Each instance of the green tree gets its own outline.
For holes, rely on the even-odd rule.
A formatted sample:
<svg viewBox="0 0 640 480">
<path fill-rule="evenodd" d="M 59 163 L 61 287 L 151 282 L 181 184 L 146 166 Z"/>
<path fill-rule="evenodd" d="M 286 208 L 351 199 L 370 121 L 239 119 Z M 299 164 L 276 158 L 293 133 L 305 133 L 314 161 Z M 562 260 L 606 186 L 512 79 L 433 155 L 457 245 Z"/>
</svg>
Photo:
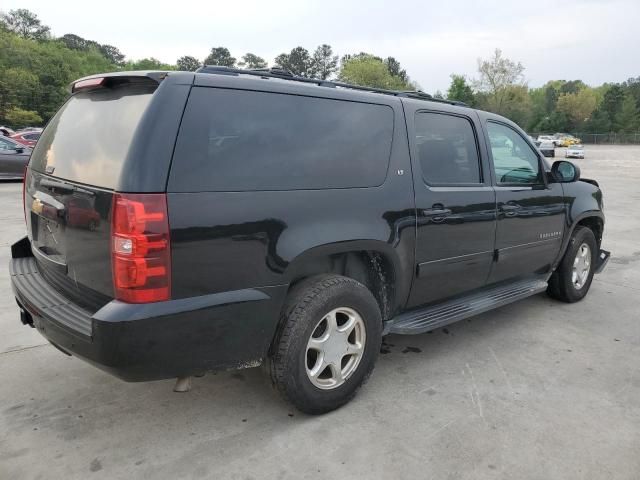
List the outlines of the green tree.
<svg viewBox="0 0 640 480">
<path fill-rule="evenodd" d="M 296 47 L 289 52 L 291 53 L 283 53 L 277 56 L 274 61 L 276 66 L 289 71 L 295 75 L 305 77 L 312 77 L 314 72 L 312 58 L 307 50 L 302 47 Z"/>
<path fill-rule="evenodd" d="M 452 74 L 450 87 L 447 91 L 447 99 L 464 102 L 469 105 L 474 105 L 475 101 L 474 93 L 470 85 L 468 84 L 464 75 Z"/>
<path fill-rule="evenodd" d="M 640 115 L 635 100 L 631 94 L 627 94 L 624 99 L 621 107 L 615 119 L 615 126 L 617 131 L 621 133 L 630 133 L 637 132 L 640 127 Z"/>
<path fill-rule="evenodd" d="M 387 66 L 380 58 L 368 55 L 358 55 L 344 61 L 340 70 L 339 79 L 346 82 L 364 86 L 395 90 L 404 90 L 409 89 L 413 86 L 398 77 L 391 75 Z"/>
<path fill-rule="evenodd" d="M 183 56 L 177 59 L 176 65 L 177 69 L 181 71 L 194 71 L 202 66 L 200 62 L 195 57 L 189 56 Z"/>
<path fill-rule="evenodd" d="M 589 88 L 584 88 L 576 93 L 566 94 L 562 94 L 559 98 L 557 104 L 557 111 L 566 114 L 569 121 L 569 125 L 570 129 L 576 129 L 589 119 L 591 115 L 596 108 L 597 104 L 597 99 L 595 93 Z"/>
<path fill-rule="evenodd" d="M 558 98 L 558 92 L 553 85 L 547 84 L 544 90 L 544 102 L 545 112 L 548 114 L 555 110 Z"/>
<path fill-rule="evenodd" d="M 267 67 L 267 62 L 261 57 L 252 53 L 246 53 L 238 64 L 240 67 L 248 69 L 259 69 Z"/>
<path fill-rule="evenodd" d="M 634 78 L 630 78 L 622 84 L 627 93 L 631 95 L 634 99 L 639 109 L 640 107 L 640 76 Z"/>
<path fill-rule="evenodd" d="M 125 55 L 121 53 L 119 49 L 111 45 L 104 44 L 98 46 L 98 51 L 108 60 L 112 63 L 119 66 L 124 66 Z"/>
<path fill-rule="evenodd" d="M 590 133 L 603 133 L 611 131 L 612 124 L 609 118 L 608 113 L 601 108 L 597 108 L 591 116 L 589 120 L 585 123 L 585 130 Z"/>
<path fill-rule="evenodd" d="M 587 86 L 583 81 L 579 80 L 574 80 L 570 81 L 567 81 L 562 84 L 559 90 L 559 94 L 572 94 L 577 93 L 581 90 L 587 87 Z"/>
<path fill-rule="evenodd" d="M 405 69 L 402 68 L 400 62 L 393 57 L 387 57 L 384 61 L 389 71 L 392 76 L 400 78 L 403 82 L 407 83 L 409 82 L 409 78 Z"/>
<path fill-rule="evenodd" d="M 502 114 L 522 127 L 525 128 L 530 122 L 532 114 L 531 97 L 529 96 L 528 87 L 525 85 L 511 85 L 504 88 L 504 97 Z"/>
<path fill-rule="evenodd" d="M 41 40 L 46 40 L 50 38 L 50 28 L 42 24 L 37 15 L 26 9 L 21 8 L 19 9 L 11 10 L 7 13 L 0 13 L 0 23 L 6 30 L 14 33 L 26 39 Z"/>
<path fill-rule="evenodd" d="M 343 64 L 350 60 L 359 58 L 362 59 L 372 58 L 381 62 L 383 62 L 383 58 L 364 52 L 359 52 L 361 53 L 353 54 L 345 54 L 341 59 L 341 63 Z"/>
<path fill-rule="evenodd" d="M 4 116 L 7 122 L 15 128 L 20 128 L 28 126 L 36 126 L 42 124 L 42 119 L 38 113 L 33 111 L 24 110 L 20 108 L 14 106 L 9 109 Z"/>
<path fill-rule="evenodd" d="M 487 60 L 478 59 L 478 71 L 480 76 L 475 82 L 476 89 L 486 94 L 484 98 L 486 103 L 483 107 L 495 113 L 503 114 L 511 108 L 507 103 L 512 96 L 508 87 L 519 85 L 523 85 L 523 78 L 524 66 L 519 62 L 515 62 L 502 56 L 501 49 L 495 49 L 493 57 Z"/>
<path fill-rule="evenodd" d="M 166 64 L 155 58 L 151 57 L 134 61 L 130 61 L 125 64 L 125 70 L 133 70 L 131 71 L 140 70 L 175 70 L 175 66 L 168 64 Z"/>
<path fill-rule="evenodd" d="M 331 46 L 327 44 L 319 45 L 314 52 L 311 60 L 312 68 L 311 76 L 325 80 L 336 74 L 339 56 L 333 54 L 333 51 Z"/>
<path fill-rule="evenodd" d="M 84 51 L 68 49 L 63 41 L 36 41 L 25 38 L 11 31 L 0 29 L 0 123 L 9 123 L 4 117 L 8 108 L 12 106 L 29 111 L 36 111 L 45 122 L 51 117 L 68 96 L 67 87 L 73 80 L 91 74 L 116 70 L 119 68 L 110 62 L 93 46 Z"/>
<path fill-rule="evenodd" d="M 13 67 L 0 70 L 0 114 L 5 113 L 12 107 L 21 107 L 29 109 L 37 108 L 37 100 L 39 95 L 40 83 L 39 77 L 27 69 L 20 67 Z"/>
<path fill-rule="evenodd" d="M 211 49 L 210 54 L 205 58 L 204 63 L 206 65 L 216 65 L 221 66 L 234 67 L 236 62 L 236 58 L 232 56 L 230 52 L 227 48 L 223 47 L 215 47 Z"/>
<path fill-rule="evenodd" d="M 59 39 L 67 48 L 75 50 L 87 50 L 89 47 L 88 41 L 80 36 L 73 34 L 66 34 L 59 38 Z"/>
<path fill-rule="evenodd" d="M 536 125 L 534 129 L 540 132 L 566 132 L 569 128 L 569 121 L 566 115 L 562 112 L 554 111 L 550 115 L 545 117 Z"/>
<path fill-rule="evenodd" d="M 622 106 L 624 100 L 625 94 L 623 87 L 617 84 L 614 84 L 609 86 L 609 87 L 604 94 L 603 98 L 602 107 L 607 114 L 610 121 L 613 124 Z"/>
</svg>

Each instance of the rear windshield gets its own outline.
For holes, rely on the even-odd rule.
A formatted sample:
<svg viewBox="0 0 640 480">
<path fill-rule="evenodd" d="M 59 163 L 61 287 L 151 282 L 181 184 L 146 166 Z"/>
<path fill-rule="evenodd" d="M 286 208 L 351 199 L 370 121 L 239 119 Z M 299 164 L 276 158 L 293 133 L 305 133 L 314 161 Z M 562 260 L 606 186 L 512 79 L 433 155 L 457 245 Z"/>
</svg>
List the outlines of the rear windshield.
<svg viewBox="0 0 640 480">
<path fill-rule="evenodd" d="M 30 165 L 34 170 L 72 181 L 113 189 L 116 185 L 135 130 L 152 96 L 154 87 L 126 86 L 79 93 L 71 97 L 52 119 L 42 134 L 32 155 Z"/>
<path fill-rule="evenodd" d="M 393 111 L 389 106 L 347 101 L 262 92 L 253 92 L 205 88 L 193 88 L 182 123 L 176 146 L 170 178 L 170 189 L 177 192 L 272 190 L 369 187 L 382 184 L 386 177 L 389 162 L 393 131 Z"/>
</svg>

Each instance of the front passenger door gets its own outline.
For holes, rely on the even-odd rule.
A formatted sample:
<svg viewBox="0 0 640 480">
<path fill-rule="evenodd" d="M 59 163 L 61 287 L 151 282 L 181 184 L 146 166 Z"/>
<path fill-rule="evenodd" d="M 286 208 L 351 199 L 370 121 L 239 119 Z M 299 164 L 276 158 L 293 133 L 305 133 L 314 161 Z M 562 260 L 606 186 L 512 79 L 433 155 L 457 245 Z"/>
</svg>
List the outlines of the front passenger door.
<svg viewBox="0 0 640 480">
<path fill-rule="evenodd" d="M 565 212 L 563 191 L 561 183 L 547 184 L 541 156 L 524 138 L 520 132 L 511 126 L 490 120 L 485 124 L 491 153 L 496 194 L 498 215 L 496 231 L 496 260 L 490 276 L 489 284 L 513 278 L 549 273 L 551 265 L 561 248 L 565 218 Z"/>
</svg>

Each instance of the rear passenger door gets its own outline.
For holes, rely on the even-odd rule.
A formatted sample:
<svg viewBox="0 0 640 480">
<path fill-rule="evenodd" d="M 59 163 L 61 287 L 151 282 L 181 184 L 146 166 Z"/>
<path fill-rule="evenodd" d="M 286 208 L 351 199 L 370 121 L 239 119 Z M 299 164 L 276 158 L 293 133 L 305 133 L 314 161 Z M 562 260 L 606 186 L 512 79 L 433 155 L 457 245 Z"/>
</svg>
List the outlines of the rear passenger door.
<svg viewBox="0 0 640 480">
<path fill-rule="evenodd" d="M 486 283 L 493 257 L 496 214 L 495 192 L 491 185 L 486 162 L 481 153 L 485 147 L 477 117 L 472 110 L 453 107 L 451 111 L 410 110 L 408 101 L 405 105 L 411 146 L 417 217 L 416 273 L 408 305 L 410 307 L 438 301 L 448 297 L 481 287 Z"/>
</svg>

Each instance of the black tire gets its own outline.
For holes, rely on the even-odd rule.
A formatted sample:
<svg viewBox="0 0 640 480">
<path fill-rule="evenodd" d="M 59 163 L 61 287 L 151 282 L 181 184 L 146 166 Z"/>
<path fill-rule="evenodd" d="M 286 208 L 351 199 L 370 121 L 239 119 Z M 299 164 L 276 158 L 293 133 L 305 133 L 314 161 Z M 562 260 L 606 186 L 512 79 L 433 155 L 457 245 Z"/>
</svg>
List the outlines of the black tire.
<svg viewBox="0 0 640 480">
<path fill-rule="evenodd" d="M 381 346 L 382 320 L 377 301 L 369 290 L 362 284 L 352 279 L 337 275 L 320 275 L 304 280 L 293 288 L 288 297 L 283 312 L 281 327 L 273 346 L 270 362 L 270 371 L 273 383 L 285 398 L 301 411 L 310 414 L 322 414 L 338 408 L 350 401 L 371 374 Z M 366 334 L 363 353 L 358 364 L 344 383 L 332 389 L 324 390 L 314 385 L 308 377 L 306 368 L 307 356 L 307 343 L 320 321 L 332 310 L 344 307 L 350 308 L 359 314 L 364 323 Z"/>
<path fill-rule="evenodd" d="M 551 277 L 548 286 L 547 292 L 551 297 L 567 303 L 574 303 L 584 298 L 587 294 L 591 285 L 594 273 L 594 269 L 598 253 L 598 249 L 595 237 L 592 231 L 588 227 L 577 226 L 573 233 L 564 256 L 558 267 Z M 581 288 L 576 288 L 572 280 L 573 264 L 578 250 L 584 243 L 589 247 L 591 255 L 589 271 L 586 280 Z"/>
</svg>

